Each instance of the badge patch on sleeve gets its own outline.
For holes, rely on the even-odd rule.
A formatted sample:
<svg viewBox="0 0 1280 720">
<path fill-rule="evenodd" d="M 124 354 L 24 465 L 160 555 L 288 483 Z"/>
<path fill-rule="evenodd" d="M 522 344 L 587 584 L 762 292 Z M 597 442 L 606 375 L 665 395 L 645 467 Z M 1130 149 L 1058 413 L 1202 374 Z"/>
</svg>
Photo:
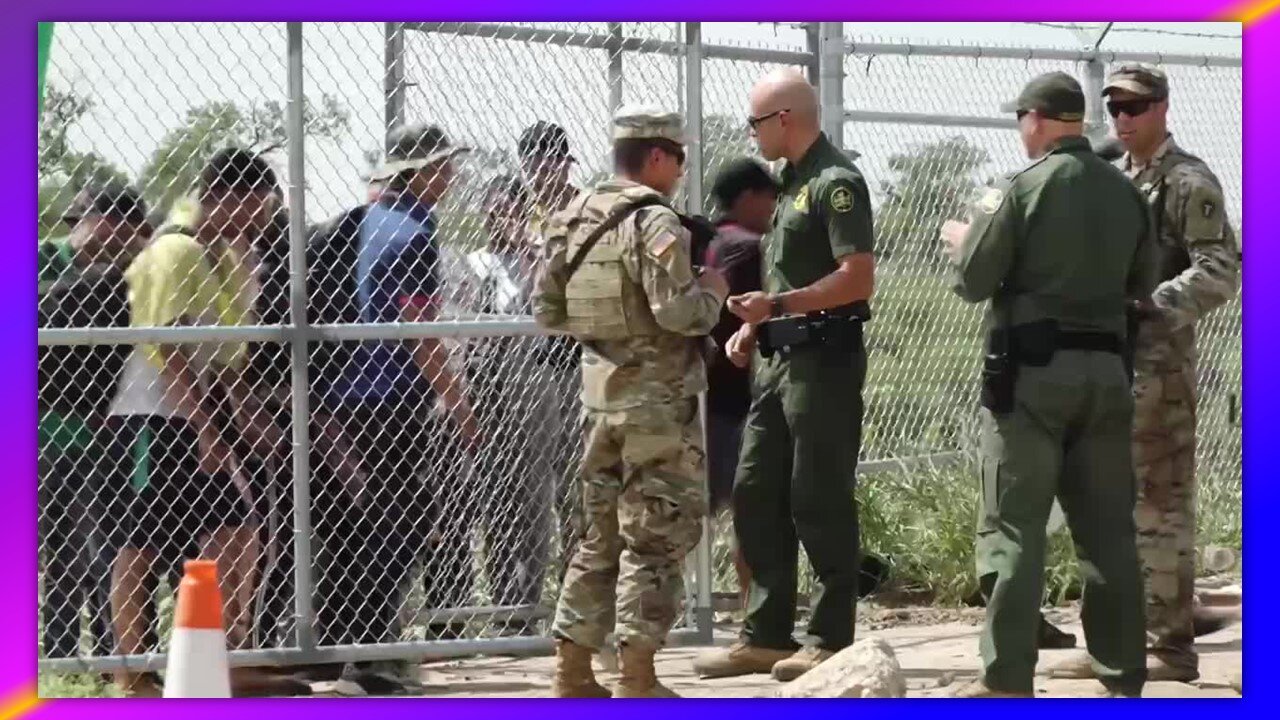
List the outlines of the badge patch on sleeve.
<svg viewBox="0 0 1280 720">
<path fill-rule="evenodd" d="M 1216 206 L 1212 201 L 1207 200 L 1202 203 L 1201 211 L 1204 218 L 1208 219 L 1213 217 Z"/>
<path fill-rule="evenodd" d="M 830 204 L 833 211 L 837 213 L 843 213 L 847 212 L 853 208 L 853 199 L 852 192 L 847 187 L 838 187 L 833 192 L 830 199 Z"/>
<path fill-rule="evenodd" d="M 662 257 L 678 240 L 677 236 L 670 232 L 662 232 L 650 245 L 652 253 L 657 257 Z"/>
<path fill-rule="evenodd" d="M 1004 199 L 1004 192 L 997 188 L 991 188 L 979 199 L 977 206 L 980 211 L 986 214 L 994 214 Z"/>
</svg>

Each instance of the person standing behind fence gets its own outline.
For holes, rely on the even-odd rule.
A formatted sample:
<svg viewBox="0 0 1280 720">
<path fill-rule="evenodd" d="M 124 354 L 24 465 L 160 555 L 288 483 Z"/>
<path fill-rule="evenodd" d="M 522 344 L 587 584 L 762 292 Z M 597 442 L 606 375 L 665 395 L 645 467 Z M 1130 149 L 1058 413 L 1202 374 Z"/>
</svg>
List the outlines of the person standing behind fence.
<svg viewBox="0 0 1280 720">
<path fill-rule="evenodd" d="M 983 667 L 979 678 L 955 692 L 957 697 L 1032 697 L 1042 594 L 1046 523 L 1055 495 L 1061 503 L 1077 549 L 1085 584 L 1083 614 L 1086 640 L 1105 688 L 1111 696 L 1140 696 L 1146 674 L 1143 659 L 1143 606 L 1133 518 L 1135 488 L 1129 438 L 1134 408 L 1125 366 L 1126 303 L 1149 294 L 1155 283 L 1153 234 L 1143 199 L 1120 172 L 1096 156 L 1082 134 L 1085 100 L 1079 84 L 1069 75 L 1057 71 L 1033 78 L 1004 110 L 1016 114 L 1030 164 L 991 188 L 975 203 L 972 222 L 947 221 L 940 234 L 955 274 L 954 291 L 968 303 L 991 301 L 985 323 L 988 333 L 982 376 L 981 507 L 977 538 L 977 577 L 989 604 L 980 644 Z"/>
<path fill-rule="evenodd" d="M 683 591 L 682 562 L 698 541 L 706 508 L 703 450 L 696 395 L 705 389 L 705 370 L 697 338 L 713 328 L 729 288 L 720 274 L 712 269 L 695 278 L 688 249 L 690 238 L 668 203 L 684 169 L 683 120 L 679 114 L 644 108 L 624 108 L 613 118 L 615 176 L 578 197 L 551 221 L 533 302 L 534 318 L 545 328 L 568 331 L 583 343 L 582 401 L 585 408 L 582 492 L 586 528 L 564 580 L 553 630 L 557 645 L 553 692 L 558 697 L 606 697 L 610 693 L 595 681 L 589 658 L 616 627 L 622 675 L 612 697 L 674 697 L 656 678 L 653 660 L 676 619 Z"/>
<path fill-rule="evenodd" d="M 580 492 L 576 482 L 582 408 L 580 400 L 581 378 L 579 370 L 581 349 L 571 337 L 559 335 L 540 341 L 544 346 L 540 362 L 547 375 L 541 381 L 552 386 L 559 401 L 556 416 L 547 419 L 556 429 L 554 441 L 543 450 L 552 454 L 557 478 L 554 500 L 557 508 L 560 557 L 559 572 L 561 581 L 581 537 L 583 521 Z M 567 133 L 560 125 L 539 120 L 526 128 L 520 136 L 517 147 L 523 175 L 533 194 L 532 210 L 528 226 L 533 242 L 540 248 L 544 242 L 547 223 L 553 214 L 565 208 L 580 191 L 569 182 L 569 171 L 576 161 L 571 153 Z"/>
<path fill-rule="evenodd" d="M 462 384 L 446 362 L 446 350 L 436 337 L 410 341 L 374 340 L 361 342 L 324 397 L 358 453 L 367 481 L 357 524 L 348 535 L 331 538 L 338 546 L 330 571 L 344 575 L 332 601 L 354 604 L 346 610 L 330 609 L 348 627 L 331 629 L 336 642 L 370 644 L 392 641 L 407 579 L 418 561 L 422 561 L 426 608 L 452 608 L 466 605 L 471 596 L 470 498 L 460 483 L 466 472 L 458 467 L 458 441 L 473 449 L 479 438 L 478 426 Z M 367 208 L 358 229 L 354 297 L 361 323 L 434 322 L 440 307 L 437 224 L 433 209 L 452 184 L 455 158 L 469 149 L 451 144 L 441 129 L 430 124 L 410 124 L 393 129 L 386 161 L 371 176 L 385 187 L 378 200 Z M 439 624 L 428 628 L 429 637 L 457 637 L 461 627 Z M 438 418 L 432 410 L 437 400 L 442 401 L 451 418 Z"/>
<path fill-rule="evenodd" d="M 768 231 L 776 207 L 779 190 L 777 182 L 762 164 L 752 158 L 739 158 L 725 165 L 714 181 L 710 192 L 721 214 L 715 223 L 717 233 L 700 264 L 720 270 L 727 279 L 732 296 L 761 290 L 760 238 Z M 729 340 L 742 326 L 742 320 L 726 309 L 711 334 L 716 350 L 707 358 L 708 376 L 706 434 L 710 505 L 713 515 L 729 505 L 740 452 L 743 427 L 751 402 L 749 369 L 735 366 L 724 352 Z M 738 577 L 740 595 L 745 609 L 750 583 L 750 569 L 743 560 L 735 539 L 733 545 L 734 564 Z"/>
<path fill-rule="evenodd" d="M 798 677 L 853 642 L 859 566 L 859 532 L 854 490 L 860 443 L 866 358 L 862 335 L 874 281 L 872 216 L 866 182 L 850 160 L 821 131 L 816 90 L 796 71 L 777 71 L 765 77 L 751 90 L 749 126 L 766 161 L 785 157 L 780 196 L 770 232 L 763 240 L 763 290 L 729 298 L 729 309 L 745 322 L 725 348 L 736 365 L 754 364 L 753 392 L 733 494 L 734 528 L 751 577 L 749 608 L 741 640 L 730 648 L 709 652 L 694 663 L 703 678 L 770 672 L 782 682 Z M 798 650 L 793 639 L 799 543 L 814 566 L 819 586 L 805 641 Z M 822 331 L 810 330 L 809 322 L 822 322 Z M 760 340 L 761 358 L 750 356 Z"/>
<path fill-rule="evenodd" d="M 122 538 L 109 519 L 124 514 L 126 498 L 101 452 L 101 442 L 107 438 L 104 420 L 130 346 L 106 345 L 39 347 L 40 390 L 39 451 L 40 542 L 43 556 L 42 647 L 47 658 L 74 657 L 79 654 L 82 609 L 87 609 L 94 656 L 109 654 L 113 648 L 110 627 L 110 567 Z M 62 219 L 70 225 L 70 236 L 41 243 L 38 254 L 40 292 L 39 313 L 40 327 L 128 326 L 129 310 L 124 271 L 143 244 L 147 228 L 145 203 L 133 188 L 115 182 L 83 187 Z"/>
<path fill-rule="evenodd" d="M 1138 528 L 1138 548 L 1146 579 L 1147 628 L 1154 641 L 1148 649 L 1148 680 L 1189 682 L 1199 678 L 1198 657 L 1194 648 L 1195 626 L 1194 584 L 1196 568 L 1195 457 L 1197 410 L 1196 323 L 1235 297 L 1240 285 L 1241 256 L 1235 232 L 1228 221 L 1220 181 L 1203 161 L 1176 145 L 1167 125 L 1169 89 L 1166 73 L 1150 65 L 1130 64 L 1115 68 L 1103 89 L 1118 137 L 1128 151 L 1119 164 L 1152 207 L 1159 249 L 1159 286 L 1135 304 L 1136 334 L 1133 452 L 1139 489 L 1134 519 Z M 1049 670 L 1054 677 L 1094 677 L 1090 657 L 1081 655 Z"/>
<path fill-rule="evenodd" d="M 113 577 L 113 613 L 121 653 L 141 653 L 147 629 L 145 589 L 153 572 L 169 573 L 182 558 L 198 556 L 217 559 L 224 603 L 224 619 L 230 648 L 249 647 L 258 547 L 253 515 L 254 495 L 237 454 L 229 446 L 213 414 L 213 387 L 219 386 L 231 403 L 237 433 L 261 456 L 276 452 L 284 438 L 243 381 L 247 347 L 242 343 L 174 342 L 136 345 L 127 361 L 110 414 L 126 418 L 127 435 L 132 439 L 134 497 L 130 510 L 131 531 L 128 546 L 119 553 Z M 260 156 L 234 148 L 217 152 L 201 170 L 197 183 L 196 214 L 188 227 L 160 233 L 134 260 L 127 272 L 133 327 L 149 327 L 253 324 L 254 281 L 244 259 L 248 244 L 270 218 L 276 195 L 274 172 Z M 240 693 L 270 680 L 254 669 L 236 669 L 232 686 Z M 127 671 L 117 677 L 128 691 L 139 678 Z"/>
<path fill-rule="evenodd" d="M 540 600 L 550 546 L 553 498 L 560 481 L 554 473 L 559 466 L 553 453 L 561 433 L 559 387 L 545 363 L 548 347 L 538 337 L 492 337 L 475 340 L 468 350 L 469 385 L 474 394 L 474 404 L 485 442 L 477 457 L 479 503 L 485 515 L 486 570 L 495 606 L 537 605 Z M 491 181 L 483 198 L 488 246 L 467 254 L 468 287 L 475 289 L 469 303 L 480 313 L 507 316 L 528 315 L 537 258 L 526 221 L 532 203 L 528 191 L 519 178 L 502 174 Z M 534 626 L 522 619 L 498 619 L 499 630 L 528 634 Z"/>
</svg>

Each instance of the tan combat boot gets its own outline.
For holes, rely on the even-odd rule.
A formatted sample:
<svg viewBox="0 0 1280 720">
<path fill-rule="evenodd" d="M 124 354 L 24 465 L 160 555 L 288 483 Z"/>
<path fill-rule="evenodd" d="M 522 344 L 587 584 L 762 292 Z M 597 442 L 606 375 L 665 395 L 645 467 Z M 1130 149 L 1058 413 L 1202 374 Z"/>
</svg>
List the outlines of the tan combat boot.
<svg viewBox="0 0 1280 720">
<path fill-rule="evenodd" d="M 620 648 L 619 656 L 621 675 L 618 683 L 615 687 L 612 697 L 617 698 L 676 698 L 680 696 L 657 681 L 654 665 L 654 649 L 624 643 Z"/>
<path fill-rule="evenodd" d="M 591 649 L 564 639 L 556 639 L 556 660 L 552 688 L 553 696 L 559 698 L 607 698 L 611 696 L 610 691 L 596 681 L 591 665 Z"/>
<path fill-rule="evenodd" d="M 812 646 L 806 646 L 787 658 L 779 661 L 772 667 L 772 675 L 774 679 L 783 682 L 788 682 L 798 678 L 834 655 L 831 651 Z"/>
<path fill-rule="evenodd" d="M 1164 681 L 1191 682 L 1199 678 L 1199 672 L 1193 667 L 1171 664 L 1155 653 L 1147 653 L 1147 682 Z M 1076 654 L 1048 668 L 1044 674 L 1051 678 L 1062 679 L 1097 679 L 1090 656 L 1086 652 Z"/>
<path fill-rule="evenodd" d="M 700 678 L 715 678 L 732 677 L 751 674 L 768 674 L 778 662 L 790 658 L 794 651 L 755 647 L 745 642 L 739 641 L 727 648 L 718 648 L 701 653 L 694 661 L 693 666 Z"/>
</svg>

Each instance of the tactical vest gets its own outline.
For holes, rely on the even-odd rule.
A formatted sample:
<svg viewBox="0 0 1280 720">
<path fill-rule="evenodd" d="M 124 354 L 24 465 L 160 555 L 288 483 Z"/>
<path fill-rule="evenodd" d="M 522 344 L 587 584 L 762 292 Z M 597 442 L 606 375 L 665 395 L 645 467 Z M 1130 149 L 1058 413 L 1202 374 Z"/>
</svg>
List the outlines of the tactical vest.
<svg viewBox="0 0 1280 720">
<path fill-rule="evenodd" d="M 630 277 L 625 266 L 626 253 L 637 253 L 639 219 L 645 210 L 639 209 L 615 228 L 604 233 L 584 255 L 582 261 L 565 286 L 566 310 L 565 329 L 577 338 L 588 340 L 617 340 L 665 333 L 654 318 L 642 285 Z M 588 195 L 563 228 L 567 235 L 567 257 L 574 257 L 593 231 L 613 213 L 625 207 L 625 203 L 641 199 L 632 192 Z"/>
</svg>

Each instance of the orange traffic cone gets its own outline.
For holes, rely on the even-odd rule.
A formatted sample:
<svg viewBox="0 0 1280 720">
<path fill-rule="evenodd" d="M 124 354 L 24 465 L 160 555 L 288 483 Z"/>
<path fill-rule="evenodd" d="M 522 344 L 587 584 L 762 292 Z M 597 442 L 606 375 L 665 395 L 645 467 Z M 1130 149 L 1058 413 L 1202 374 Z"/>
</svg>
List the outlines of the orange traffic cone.
<svg viewBox="0 0 1280 720">
<path fill-rule="evenodd" d="M 185 563 L 184 576 L 180 584 L 164 685 L 164 698 L 231 698 L 226 636 L 223 626 L 222 605 L 216 562 L 211 560 L 190 560 Z"/>
</svg>

